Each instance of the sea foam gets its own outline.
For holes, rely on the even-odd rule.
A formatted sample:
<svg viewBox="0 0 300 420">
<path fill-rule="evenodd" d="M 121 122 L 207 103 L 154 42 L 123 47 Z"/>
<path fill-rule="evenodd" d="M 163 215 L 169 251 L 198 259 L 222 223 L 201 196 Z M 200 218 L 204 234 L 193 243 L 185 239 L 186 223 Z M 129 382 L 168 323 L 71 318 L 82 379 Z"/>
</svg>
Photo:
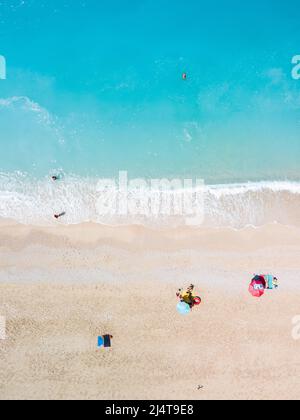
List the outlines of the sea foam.
<svg viewBox="0 0 300 420">
<path fill-rule="evenodd" d="M 152 214 L 149 208 L 145 209 L 141 208 L 136 214 L 119 214 L 117 208 L 112 208 L 110 212 L 100 210 L 98 204 L 104 191 L 99 191 L 99 179 L 73 176 L 66 176 L 60 181 L 54 183 L 49 175 L 41 180 L 20 172 L 14 173 L 0 173 L 0 217 L 14 220 L 20 223 L 36 225 L 49 225 L 57 223 L 52 215 L 62 212 L 67 214 L 58 222 L 65 224 L 77 224 L 89 222 L 113 225 L 139 224 L 154 227 L 175 227 L 185 225 L 187 219 L 185 214 L 170 215 L 163 213 L 156 212 Z M 256 226 L 262 226 L 266 224 L 275 223 L 300 226 L 300 183 L 286 181 L 211 185 L 203 186 L 203 207 L 204 217 L 200 224 L 206 227 L 228 227 L 240 229 L 249 225 Z M 143 191 L 128 190 L 128 194 L 131 200 L 136 200 L 140 206 L 145 204 L 151 193 L 147 190 Z M 172 191 L 173 196 L 180 195 L 182 191 Z"/>
</svg>

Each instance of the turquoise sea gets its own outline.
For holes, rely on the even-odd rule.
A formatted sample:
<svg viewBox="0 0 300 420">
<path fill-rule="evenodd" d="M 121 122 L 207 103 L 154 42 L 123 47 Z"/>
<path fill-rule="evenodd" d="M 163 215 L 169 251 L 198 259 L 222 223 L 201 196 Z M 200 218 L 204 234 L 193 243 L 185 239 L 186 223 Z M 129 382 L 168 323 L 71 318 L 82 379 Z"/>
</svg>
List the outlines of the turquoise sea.
<svg viewBox="0 0 300 420">
<path fill-rule="evenodd" d="M 112 0 L 108 2 L 100 0 L 70 1 L 4 0 L 0 6 L 0 55 L 6 58 L 8 79 L 0 81 L 0 216 L 28 223 L 45 223 L 54 210 L 68 210 L 65 220 L 68 224 L 86 221 L 107 222 L 94 210 L 93 187 L 103 177 L 117 178 L 119 170 L 127 170 L 130 177 L 202 178 L 208 187 L 206 199 L 208 224 L 241 227 L 249 224 L 260 225 L 268 222 L 297 223 L 300 196 L 300 81 L 293 77 L 293 57 L 300 54 L 299 8 L 297 1 L 257 0 L 246 3 L 235 0 L 186 0 Z M 63 174 L 59 187 L 48 181 L 52 174 Z"/>
</svg>

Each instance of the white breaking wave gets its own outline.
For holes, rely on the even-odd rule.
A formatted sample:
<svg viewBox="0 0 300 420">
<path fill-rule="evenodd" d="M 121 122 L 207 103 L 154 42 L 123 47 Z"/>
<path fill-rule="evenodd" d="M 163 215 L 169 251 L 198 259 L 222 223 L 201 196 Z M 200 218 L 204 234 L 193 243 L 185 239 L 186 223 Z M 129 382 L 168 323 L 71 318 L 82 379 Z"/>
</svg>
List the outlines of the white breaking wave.
<svg viewBox="0 0 300 420">
<path fill-rule="evenodd" d="M 239 184 L 219 185 L 209 186 L 206 188 L 205 205 L 205 223 L 211 226 L 228 226 L 236 228 L 242 228 L 249 225 L 256 226 L 260 226 L 271 223 L 278 223 L 286 225 L 300 225 L 300 216 L 299 212 L 300 200 L 300 183 L 284 181 L 286 182 L 272 181 L 274 182 L 263 182 Z"/>
<path fill-rule="evenodd" d="M 98 203 L 104 193 L 99 190 L 99 179 L 93 178 L 84 178 L 73 176 L 67 176 L 58 182 L 52 182 L 50 177 L 39 180 L 18 172 L 12 174 L 0 173 L 0 218 L 12 219 L 20 223 L 38 225 L 49 225 L 57 222 L 52 215 L 63 212 L 67 213 L 59 222 L 66 224 L 77 224 L 85 222 L 91 222 L 111 225 L 132 224 L 141 224 L 158 227 L 173 227 L 183 225 L 187 222 L 185 215 L 172 216 L 149 213 L 149 209 L 144 209 L 138 214 L 119 215 L 116 208 L 114 214 L 100 211 Z M 228 227 L 240 229 L 249 225 L 260 226 L 271 223 L 300 226 L 300 183 L 294 182 L 259 182 L 255 183 L 217 185 L 205 186 L 203 192 L 204 219 L 202 225 L 206 227 Z M 141 198 L 149 197 L 149 191 L 129 191 L 128 195 L 139 201 L 139 206 L 146 204 Z M 176 193 L 180 195 L 179 189 Z"/>
</svg>

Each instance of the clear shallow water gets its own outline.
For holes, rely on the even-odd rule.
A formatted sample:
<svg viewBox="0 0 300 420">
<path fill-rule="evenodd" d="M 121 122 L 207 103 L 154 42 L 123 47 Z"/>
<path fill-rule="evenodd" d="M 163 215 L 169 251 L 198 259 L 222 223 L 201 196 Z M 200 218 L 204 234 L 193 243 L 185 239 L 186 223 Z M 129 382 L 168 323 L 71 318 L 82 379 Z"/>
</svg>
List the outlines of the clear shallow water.
<svg viewBox="0 0 300 420">
<path fill-rule="evenodd" d="M 298 223 L 298 184 L 300 180 L 300 82 L 291 77 L 293 55 L 300 54 L 299 9 L 295 0 L 285 4 L 275 0 L 253 1 L 248 7 L 235 0 L 219 0 L 217 4 L 198 0 L 183 1 L 144 0 L 125 2 L 119 0 L 78 2 L 54 0 L 50 3 L 39 0 L 22 1 L 8 0 L 1 5 L 0 54 L 7 58 L 7 81 L 0 80 L 0 126 L 1 216 L 32 223 L 48 223 L 54 212 L 67 211 L 64 223 L 76 223 L 87 220 L 102 222 L 117 222 L 102 218 L 94 209 L 95 186 L 101 177 L 116 178 L 120 170 L 126 170 L 131 178 L 202 178 L 210 187 L 206 193 L 206 223 L 213 225 L 243 226 L 247 224 L 259 225 L 267 222 Z M 62 172 L 67 175 L 58 187 L 49 183 L 49 175 Z M 187 72 L 187 80 L 182 79 L 183 72 Z"/>
</svg>

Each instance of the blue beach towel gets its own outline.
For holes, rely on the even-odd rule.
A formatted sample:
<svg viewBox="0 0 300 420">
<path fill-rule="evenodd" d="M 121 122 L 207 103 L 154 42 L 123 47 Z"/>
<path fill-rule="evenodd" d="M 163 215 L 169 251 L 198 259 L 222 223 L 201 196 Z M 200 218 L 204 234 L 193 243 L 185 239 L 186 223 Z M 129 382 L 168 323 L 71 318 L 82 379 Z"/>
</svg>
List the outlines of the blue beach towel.
<svg viewBox="0 0 300 420">
<path fill-rule="evenodd" d="M 267 288 L 271 290 L 274 288 L 273 279 L 274 281 L 274 276 L 272 275 L 266 275 L 265 278 L 267 284 Z"/>
</svg>

